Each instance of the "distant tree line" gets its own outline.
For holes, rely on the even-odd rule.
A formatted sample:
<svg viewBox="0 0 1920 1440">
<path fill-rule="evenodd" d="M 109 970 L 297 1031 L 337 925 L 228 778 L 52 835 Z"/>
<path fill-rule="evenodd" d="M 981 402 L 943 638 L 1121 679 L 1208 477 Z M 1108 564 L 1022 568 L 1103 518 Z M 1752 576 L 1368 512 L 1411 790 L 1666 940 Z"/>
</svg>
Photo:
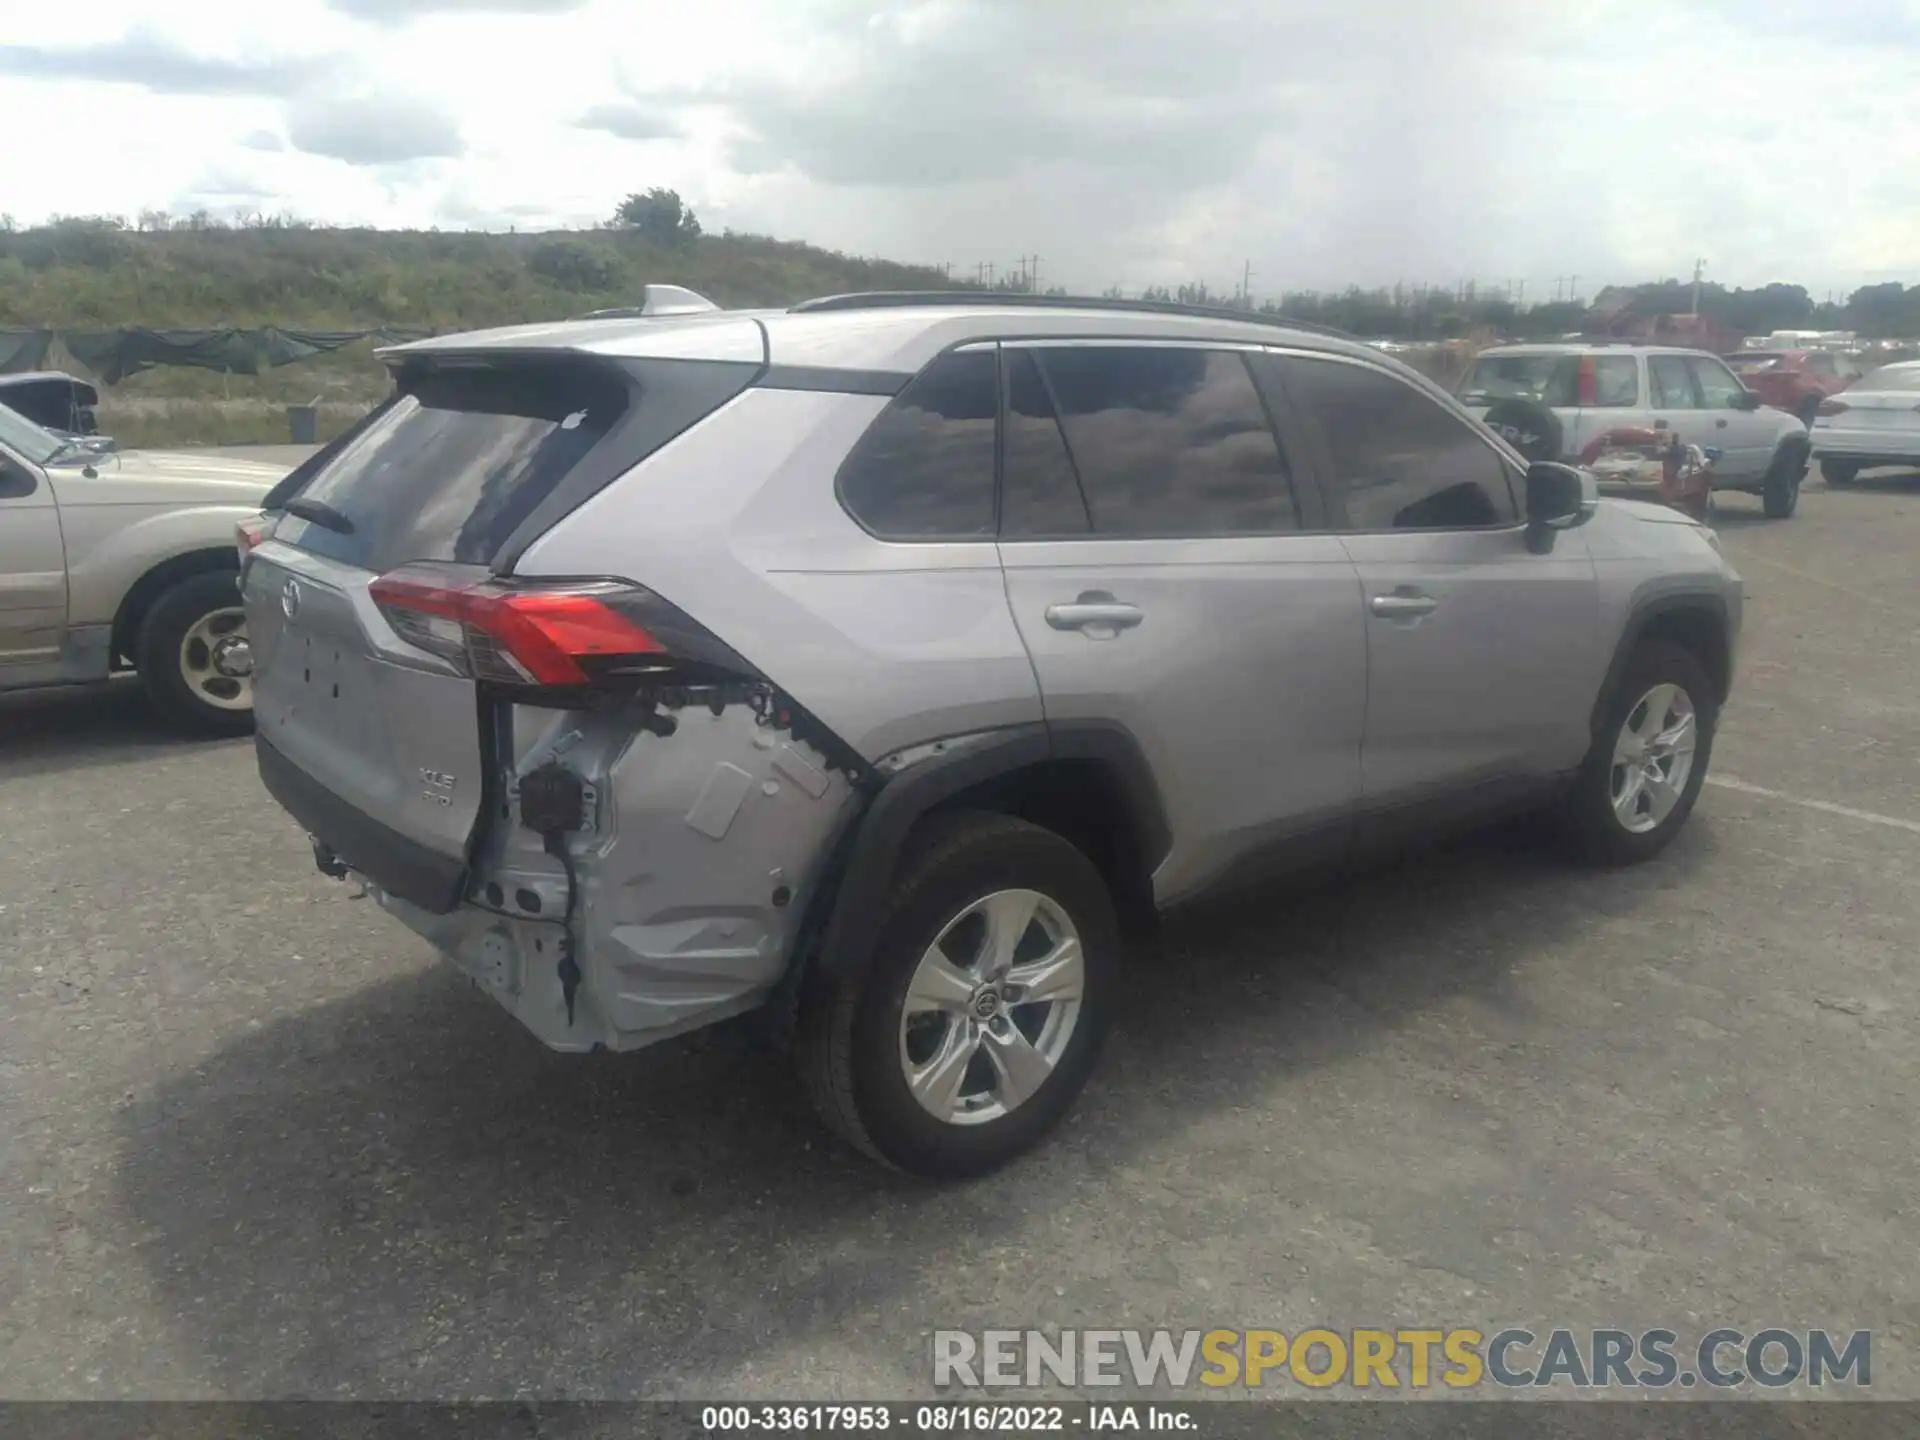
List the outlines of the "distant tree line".
<svg viewBox="0 0 1920 1440">
<path fill-rule="evenodd" d="M 445 328 L 548 318 L 627 301 L 650 279 L 687 285 L 723 304 L 779 304 L 820 293 L 858 289 L 982 288 L 939 269 L 850 256 L 764 236 L 706 232 L 691 207 L 672 189 L 657 187 L 628 194 L 599 229 L 531 235 L 328 228 L 291 216 L 257 213 L 226 221 L 209 214 L 63 217 L 27 228 L 0 214 L 0 325 L 319 325 L 417 324 Z M 1149 289 L 1146 298 L 1251 309 L 1331 326 L 1365 336 L 1425 341 L 1491 331 L 1517 338 L 1543 338 L 1590 328 L 1594 308 L 1565 300 L 1522 307 L 1502 294 L 1412 286 L 1322 292 L 1301 290 L 1262 299 L 1215 292 L 1199 281 Z M 1888 282 L 1859 288 L 1840 302 L 1818 301 L 1801 285 L 1778 283 L 1752 288 L 1702 285 L 1699 310 L 1715 324 L 1747 336 L 1785 329 L 1849 329 L 1867 338 L 1920 339 L 1920 286 Z M 1601 291 L 1596 303 L 1615 317 L 1685 313 L 1693 303 L 1691 282 L 1667 279 Z M 1036 283 L 1024 264 L 985 287 L 1024 294 Z"/>
</svg>

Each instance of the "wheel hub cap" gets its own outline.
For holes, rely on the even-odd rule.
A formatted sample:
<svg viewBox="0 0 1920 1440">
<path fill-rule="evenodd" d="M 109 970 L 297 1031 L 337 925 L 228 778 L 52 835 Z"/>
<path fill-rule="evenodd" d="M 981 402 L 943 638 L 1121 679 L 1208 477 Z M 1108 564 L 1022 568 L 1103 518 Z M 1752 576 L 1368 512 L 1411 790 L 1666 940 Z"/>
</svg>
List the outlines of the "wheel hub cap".
<svg viewBox="0 0 1920 1440">
<path fill-rule="evenodd" d="M 254 664 L 250 644 L 244 635 L 229 635 L 221 639 L 213 646 L 211 658 L 213 667 L 220 675 L 236 679 L 249 677 L 253 674 Z"/>
<path fill-rule="evenodd" d="M 179 650 L 180 675 L 197 699 L 219 710 L 244 711 L 252 708 L 252 682 L 254 659 L 245 627 L 244 610 L 230 606 L 204 615 L 185 632 Z"/>
</svg>

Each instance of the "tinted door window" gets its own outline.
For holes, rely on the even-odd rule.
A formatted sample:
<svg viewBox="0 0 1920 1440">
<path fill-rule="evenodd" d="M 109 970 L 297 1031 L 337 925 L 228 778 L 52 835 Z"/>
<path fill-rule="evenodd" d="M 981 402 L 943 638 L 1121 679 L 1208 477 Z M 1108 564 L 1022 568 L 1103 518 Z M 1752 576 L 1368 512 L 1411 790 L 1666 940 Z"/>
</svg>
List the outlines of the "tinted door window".
<svg viewBox="0 0 1920 1440">
<path fill-rule="evenodd" d="M 1696 409 L 1700 407 L 1685 359 L 1676 355 L 1655 355 L 1647 358 L 1652 407 L 1656 409 Z"/>
<path fill-rule="evenodd" d="M 1002 352 L 1007 385 L 1001 511 L 1001 535 L 1010 537 L 1085 534 L 1093 525 L 1043 377 L 1031 352 L 1008 348 Z"/>
<path fill-rule="evenodd" d="M 1287 472 L 1265 410 L 1241 354 L 1175 347 L 1087 347 L 1049 348 L 1035 352 L 1046 375 L 1096 533 L 1124 535 L 1181 536 L 1269 534 L 1298 530 L 1299 520 Z"/>
<path fill-rule="evenodd" d="M 845 507 L 870 531 L 883 538 L 922 540 L 990 537 L 993 532 L 994 449 L 997 402 L 997 360 L 992 350 L 945 355 L 920 373 L 885 409 L 848 455 L 839 472 L 839 490 Z"/>
<path fill-rule="evenodd" d="M 1725 366 L 1714 360 L 1700 357 L 1688 359 L 1687 363 L 1693 375 L 1704 409 L 1719 410 L 1736 408 L 1746 388 Z"/>
<path fill-rule="evenodd" d="M 1517 523 L 1517 513 L 1503 461 L 1463 420 L 1405 382 L 1369 367 L 1329 360 L 1274 355 L 1257 363 L 1278 367 L 1287 391 L 1323 434 L 1332 465 L 1330 504 L 1357 530 L 1484 528 Z"/>
</svg>

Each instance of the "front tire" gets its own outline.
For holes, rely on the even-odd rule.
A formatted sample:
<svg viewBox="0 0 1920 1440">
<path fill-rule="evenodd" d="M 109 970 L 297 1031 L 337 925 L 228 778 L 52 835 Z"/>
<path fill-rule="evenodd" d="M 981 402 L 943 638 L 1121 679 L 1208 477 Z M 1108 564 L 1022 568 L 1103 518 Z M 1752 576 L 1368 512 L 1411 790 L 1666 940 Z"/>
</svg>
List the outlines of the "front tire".
<svg viewBox="0 0 1920 1440">
<path fill-rule="evenodd" d="M 193 575 L 169 587 L 152 602 L 138 629 L 134 645 L 134 664 L 154 708 L 170 726 L 187 734 L 216 737 L 244 735 L 253 729 L 252 659 L 234 573 L 222 570 Z"/>
<path fill-rule="evenodd" d="M 1846 486 L 1854 483 L 1862 466 L 1857 462 L 1828 459 L 1820 462 L 1822 477 L 1829 486 Z"/>
<path fill-rule="evenodd" d="M 867 1155 L 915 1175 L 948 1180 L 990 1173 L 1032 1146 L 1064 1116 L 1092 1070 L 1105 1029 L 1117 962 L 1118 932 L 1111 899 L 1099 871 L 1081 851 L 1052 832 L 1008 816 L 968 814 L 941 819 L 906 856 L 881 921 L 871 963 L 860 977 L 810 976 L 802 989 L 794 1052 L 803 1081 L 826 1124 Z"/>
<path fill-rule="evenodd" d="M 1789 441 L 1778 450 L 1762 484 L 1763 511 L 1768 519 L 1790 519 L 1797 507 L 1801 482 L 1807 467 L 1806 453 L 1799 444 Z"/>
<path fill-rule="evenodd" d="M 1637 648 L 1608 702 L 1592 747 L 1565 802 L 1563 820 L 1574 847 L 1587 858 L 1607 866 L 1637 863 L 1653 858 L 1671 842 L 1690 814 L 1706 775 L 1717 725 L 1718 701 L 1711 681 L 1699 659 L 1686 649 L 1664 642 L 1648 641 Z"/>
</svg>

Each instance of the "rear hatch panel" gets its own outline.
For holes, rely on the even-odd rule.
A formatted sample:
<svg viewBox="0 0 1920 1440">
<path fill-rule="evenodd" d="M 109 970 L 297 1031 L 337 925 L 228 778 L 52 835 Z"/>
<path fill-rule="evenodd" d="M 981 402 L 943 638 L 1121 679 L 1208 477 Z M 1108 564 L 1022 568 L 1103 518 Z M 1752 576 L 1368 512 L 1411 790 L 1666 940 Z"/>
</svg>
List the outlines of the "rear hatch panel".
<svg viewBox="0 0 1920 1440">
<path fill-rule="evenodd" d="M 429 913 L 447 914 L 465 898 L 468 861 L 485 818 L 491 745 L 483 723 L 482 689 L 469 666 L 409 643 L 389 621 L 369 589 L 384 573 L 425 563 L 484 576 L 509 572 L 519 553 L 560 518 L 747 388 L 760 366 L 735 360 L 631 358 L 481 348 L 394 356 L 397 396 L 366 424 L 271 501 L 279 508 L 270 537 L 246 556 L 241 587 L 254 645 L 257 730 L 263 776 L 273 793 L 320 841 L 375 884 Z"/>
<path fill-rule="evenodd" d="M 282 804 L 349 865 L 429 910 L 444 911 L 458 902 L 468 847 L 482 802 L 483 761 L 476 685 L 439 658 L 413 653 L 396 638 L 366 592 L 371 573 L 271 542 L 251 556 L 242 586 L 255 658 L 255 714 L 263 777 Z M 415 848 L 412 864 L 400 863 Z"/>
</svg>

